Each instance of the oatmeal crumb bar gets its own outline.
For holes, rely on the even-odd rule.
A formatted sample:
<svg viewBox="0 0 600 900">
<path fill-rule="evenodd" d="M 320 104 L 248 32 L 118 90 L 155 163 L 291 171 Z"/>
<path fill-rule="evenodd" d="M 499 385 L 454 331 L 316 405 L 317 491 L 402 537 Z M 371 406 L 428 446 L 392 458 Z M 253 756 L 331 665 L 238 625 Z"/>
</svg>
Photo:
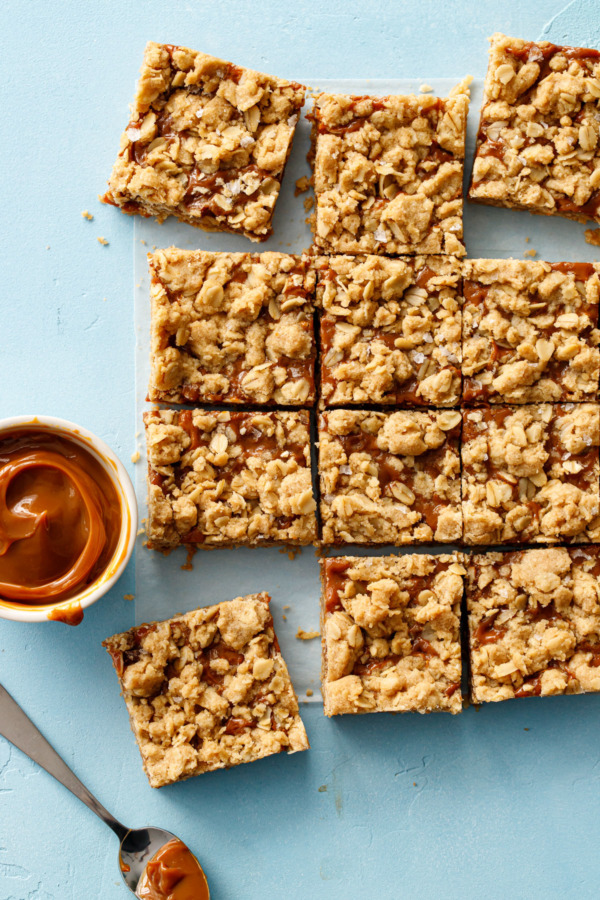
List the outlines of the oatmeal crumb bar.
<svg viewBox="0 0 600 900">
<path fill-rule="evenodd" d="M 321 415 L 319 421 L 319 468 L 321 491 L 322 542 L 326 545 L 352 543 L 369 545 L 386 543 L 397 544 L 458 541 L 462 534 L 462 521 L 460 501 L 460 465 L 458 444 L 461 426 L 461 412 L 456 410 L 434 411 L 398 411 L 390 413 L 344 410 L 330 410 Z"/>
<path fill-rule="evenodd" d="M 306 257 L 270 252 L 260 254 L 187 251 L 172 247 L 148 255 L 151 277 L 152 333 L 150 400 L 180 403 L 241 403 L 261 405 L 311 405 L 314 401 L 315 348 L 313 320 L 313 298 L 314 273 Z"/>
<path fill-rule="evenodd" d="M 459 629 L 464 569 L 461 555 L 426 555 L 408 554 L 397 557 L 364 558 L 342 557 L 321 560 L 322 686 L 325 714 L 414 711 L 424 713 L 441 710 L 459 713 L 462 708 L 461 689 L 461 657 Z"/>
<path fill-rule="evenodd" d="M 483 259 L 463 261 L 463 400 L 467 403 L 520 403 L 550 401 L 582 401 L 597 399 L 600 373 L 600 333 L 598 326 L 600 287 L 600 264 Z"/>
<path fill-rule="evenodd" d="M 464 255 L 462 239 L 462 188 L 466 124 L 469 100 L 468 78 L 452 90 L 447 98 L 422 95 L 376 97 L 318 94 L 314 100 L 312 133 L 316 206 L 313 224 L 316 246 L 327 253 L 432 254 L 438 253 Z"/>
<path fill-rule="evenodd" d="M 591 49 L 557 46 L 548 42 L 534 43 L 496 33 L 492 37 L 489 64 L 486 80 L 469 199 L 493 205 L 522 209 L 541 214 L 556 214 L 581 221 L 589 219 L 600 222 L 600 52 Z"/>
<path fill-rule="evenodd" d="M 468 410 L 463 412 L 462 454 L 462 484 L 464 539 L 467 544 L 591 542 L 600 540 L 599 450 L 600 436 L 600 405 L 593 403 L 576 404 L 543 404 Z"/>
<path fill-rule="evenodd" d="M 311 482 L 309 417 L 307 412 L 244 412 L 196 410 L 154 410 L 144 414 L 148 455 L 148 546 L 165 551 L 181 544 L 208 548 L 240 544 L 262 546 L 277 543 L 303 545 L 316 540 L 316 507 Z"/>
<path fill-rule="evenodd" d="M 461 319 L 460 262 L 450 257 L 431 256 L 390 259 L 373 255 L 364 257 L 342 256 L 317 258 L 317 303 L 322 311 L 320 323 L 321 357 L 321 395 L 325 407 L 364 403 L 445 407 L 457 404 L 460 398 Z"/>
<path fill-rule="evenodd" d="M 489 553 L 470 557 L 468 564 L 467 598 L 473 702 L 498 701 L 518 697 L 593 692 L 600 691 L 600 547 L 536 549 L 504 553 Z"/>
<path fill-rule="evenodd" d="M 289 753 L 309 749 L 308 739 L 299 714 L 297 699 L 275 635 L 268 594 L 259 593 L 193 611 L 166 621 L 142 625 L 108 639 L 102 643 L 111 656 L 118 676 L 145 771 L 152 787 L 160 787 L 209 771 L 249 762 L 284 751 Z"/>
<path fill-rule="evenodd" d="M 110 188 L 102 199 L 128 213 L 156 216 L 160 222 L 170 215 L 205 230 L 239 233 L 258 242 L 269 237 L 274 208 L 306 91 L 301 85 L 253 71 L 187 48 L 150 42 L 146 46 L 141 73 L 129 123 L 121 139 L 121 148 L 108 183 Z"/>
</svg>

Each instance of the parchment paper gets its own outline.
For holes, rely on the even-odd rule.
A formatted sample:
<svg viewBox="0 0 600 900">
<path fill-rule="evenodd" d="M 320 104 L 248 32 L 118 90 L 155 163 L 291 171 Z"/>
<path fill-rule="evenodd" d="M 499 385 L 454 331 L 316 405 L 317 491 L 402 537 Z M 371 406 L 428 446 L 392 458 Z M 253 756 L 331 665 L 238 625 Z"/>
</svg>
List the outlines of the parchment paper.
<svg viewBox="0 0 600 900">
<path fill-rule="evenodd" d="M 192 571 L 181 569 L 187 560 L 184 548 L 166 557 L 143 546 L 144 535 L 139 536 L 136 547 L 135 623 L 164 618 L 199 607 L 264 590 L 271 594 L 275 628 L 300 700 L 319 701 L 320 641 L 296 639 L 297 629 L 318 630 L 320 588 L 316 549 L 306 547 L 291 561 L 285 550 L 240 548 L 231 550 L 198 551 L 192 560 Z M 306 194 L 294 198 L 295 181 L 303 175 L 311 175 L 305 158 L 309 148 L 310 125 L 301 117 L 274 216 L 274 236 L 259 246 L 240 236 L 225 234 L 209 234 L 171 219 L 159 226 L 154 220 L 136 217 L 134 232 L 134 293 L 136 340 L 136 441 L 141 457 L 136 469 L 136 489 L 142 520 L 146 515 L 146 471 L 142 413 L 151 406 L 145 401 L 149 378 L 149 343 L 150 321 L 149 284 L 146 254 L 154 249 L 171 246 L 218 251 L 263 251 L 300 252 L 312 243 L 303 203 Z M 558 217 L 546 217 L 465 203 L 465 239 L 469 257 L 521 258 L 526 250 L 535 249 L 539 258 L 551 261 L 593 261 L 599 253 L 583 241 L 584 226 Z M 310 87 L 331 92 L 374 95 L 418 93 L 424 79 L 404 80 L 309 80 Z M 465 180 L 469 178 L 482 94 L 482 80 L 471 85 Z M 379 555 L 419 551 L 419 547 L 383 547 L 376 551 L 348 546 L 343 551 L 350 555 Z M 445 96 L 456 83 L 456 79 L 434 79 L 427 82 L 439 96 Z M 449 545 L 438 545 L 437 550 L 448 553 Z"/>
</svg>

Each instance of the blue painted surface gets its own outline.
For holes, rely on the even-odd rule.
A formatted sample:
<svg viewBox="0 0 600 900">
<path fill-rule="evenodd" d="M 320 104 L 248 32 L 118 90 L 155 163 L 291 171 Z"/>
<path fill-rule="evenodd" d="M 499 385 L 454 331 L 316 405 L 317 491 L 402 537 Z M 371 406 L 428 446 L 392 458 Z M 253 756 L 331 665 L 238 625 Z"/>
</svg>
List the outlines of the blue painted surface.
<svg viewBox="0 0 600 900">
<path fill-rule="evenodd" d="M 315 706 L 303 712 L 313 749 L 308 753 L 268 760 L 156 792 L 148 788 L 101 639 L 133 622 L 132 606 L 122 595 L 135 592 L 131 569 L 111 594 L 89 611 L 81 626 L 0 624 L 0 678 L 84 781 L 115 814 L 130 824 L 160 823 L 186 839 L 204 862 L 215 900 L 270 898 L 482 898 L 596 898 L 599 881 L 597 794 L 600 775 L 600 697 L 572 697 L 501 704 L 457 717 L 375 716 L 329 722 Z M 497 30 L 535 40 L 555 14 L 546 36 L 598 45 L 597 2 L 579 0 L 562 16 L 560 0 L 407 2 L 247 2 L 79 0 L 5 0 L 0 15 L 3 120 L 0 175 L 4 210 L 0 363 L 0 416 L 33 412 L 59 415 L 79 422 L 106 439 L 127 464 L 135 446 L 132 275 L 132 220 L 96 202 L 113 161 L 146 39 L 176 41 L 288 77 L 456 77 L 485 74 L 488 34 Z M 122 900 L 116 865 L 116 842 L 109 831 L 54 781 L 0 739 L 0 900 Z M 86 207 L 95 215 L 92 223 L 80 217 Z"/>
</svg>

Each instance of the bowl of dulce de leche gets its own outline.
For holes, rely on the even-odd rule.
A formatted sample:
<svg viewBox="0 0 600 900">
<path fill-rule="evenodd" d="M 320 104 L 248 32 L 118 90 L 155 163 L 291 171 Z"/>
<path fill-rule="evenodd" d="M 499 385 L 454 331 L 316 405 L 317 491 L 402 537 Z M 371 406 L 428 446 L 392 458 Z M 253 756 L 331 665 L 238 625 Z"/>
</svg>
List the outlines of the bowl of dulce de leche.
<svg viewBox="0 0 600 900">
<path fill-rule="evenodd" d="M 59 621 L 72 625 L 80 624 L 84 610 L 107 592 L 123 573 L 132 552 L 137 530 L 137 505 L 131 480 L 121 463 L 107 444 L 84 428 L 59 418 L 22 416 L 0 421 L 0 617 L 24 622 Z"/>
</svg>

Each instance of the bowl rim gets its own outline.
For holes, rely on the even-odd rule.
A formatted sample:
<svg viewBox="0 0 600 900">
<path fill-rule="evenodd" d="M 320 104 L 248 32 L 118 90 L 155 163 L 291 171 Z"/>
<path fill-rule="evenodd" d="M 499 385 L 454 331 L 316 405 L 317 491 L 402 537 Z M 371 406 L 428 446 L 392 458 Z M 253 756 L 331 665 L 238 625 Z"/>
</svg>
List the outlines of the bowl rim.
<svg viewBox="0 0 600 900">
<path fill-rule="evenodd" d="M 110 478 L 117 492 L 121 507 L 121 528 L 117 545 L 107 568 L 92 585 L 87 586 L 82 592 L 66 599 L 52 603 L 27 606 L 0 599 L 0 618 L 20 622 L 36 622 L 52 621 L 56 616 L 50 614 L 59 611 L 66 613 L 87 609 L 113 587 L 121 576 L 131 557 L 137 534 L 138 522 L 137 501 L 132 481 L 123 464 L 107 443 L 85 427 L 59 417 L 36 415 L 22 415 L 0 419 L 0 440 L 4 433 L 21 428 L 39 429 L 62 434 L 80 444 L 98 460 Z"/>
</svg>

